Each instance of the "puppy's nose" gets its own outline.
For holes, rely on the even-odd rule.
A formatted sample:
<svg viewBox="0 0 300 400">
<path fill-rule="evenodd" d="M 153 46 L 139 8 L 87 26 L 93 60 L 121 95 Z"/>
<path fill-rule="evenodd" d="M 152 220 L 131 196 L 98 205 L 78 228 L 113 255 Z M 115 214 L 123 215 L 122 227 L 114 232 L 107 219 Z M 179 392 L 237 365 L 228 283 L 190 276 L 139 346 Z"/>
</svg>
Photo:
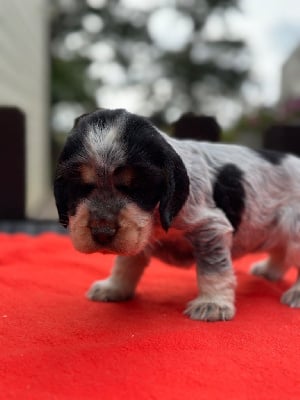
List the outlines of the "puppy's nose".
<svg viewBox="0 0 300 400">
<path fill-rule="evenodd" d="M 106 223 L 100 224 L 102 223 L 99 223 L 95 224 L 91 224 L 90 227 L 91 233 L 94 240 L 98 243 L 104 245 L 110 242 L 111 242 L 117 231 L 117 227 L 115 225 L 111 225 Z"/>
</svg>

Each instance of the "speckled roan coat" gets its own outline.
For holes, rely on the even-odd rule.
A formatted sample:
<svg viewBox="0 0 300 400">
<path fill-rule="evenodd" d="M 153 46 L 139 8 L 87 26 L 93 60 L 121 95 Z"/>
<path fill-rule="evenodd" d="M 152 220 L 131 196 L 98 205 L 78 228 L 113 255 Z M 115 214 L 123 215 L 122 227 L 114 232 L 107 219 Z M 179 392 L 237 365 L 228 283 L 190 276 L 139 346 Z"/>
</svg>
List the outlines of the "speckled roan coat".
<svg viewBox="0 0 300 400">
<path fill-rule="evenodd" d="M 60 157 L 55 178 L 54 189 L 60 221 L 65 226 L 69 226 L 71 238 L 75 247 L 80 251 L 88 253 L 95 252 L 118 254 L 110 278 L 94 283 L 87 294 L 90 299 L 98 301 L 121 301 L 133 296 L 139 280 L 151 257 L 157 257 L 171 264 L 184 266 L 196 263 L 199 296 L 188 304 L 186 312 L 192 319 L 212 321 L 231 319 L 235 313 L 234 299 L 235 277 L 232 267 L 232 259 L 253 252 L 263 251 L 269 253 L 269 258 L 253 266 L 252 273 L 274 280 L 280 279 L 290 266 L 300 267 L 300 160 L 293 156 L 267 151 L 255 151 L 242 146 L 177 140 L 161 132 L 146 119 L 122 110 L 98 110 L 77 119 Z M 282 302 L 293 307 L 300 307 L 300 280 L 282 296 Z"/>
</svg>

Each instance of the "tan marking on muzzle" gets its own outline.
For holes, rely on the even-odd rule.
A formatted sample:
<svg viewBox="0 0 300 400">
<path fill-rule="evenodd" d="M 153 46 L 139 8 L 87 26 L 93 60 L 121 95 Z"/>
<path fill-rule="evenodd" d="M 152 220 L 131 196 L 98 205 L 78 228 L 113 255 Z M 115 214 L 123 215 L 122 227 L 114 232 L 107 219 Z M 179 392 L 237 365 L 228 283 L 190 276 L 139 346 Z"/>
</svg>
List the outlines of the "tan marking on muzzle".
<svg viewBox="0 0 300 400">
<path fill-rule="evenodd" d="M 77 208 L 75 216 L 70 216 L 70 236 L 73 244 L 76 249 L 81 252 L 86 253 L 101 252 L 105 253 L 110 252 L 123 255 L 134 255 L 140 253 L 148 243 L 152 231 L 153 221 L 152 214 L 142 210 L 135 203 L 130 203 L 126 205 L 120 210 L 117 222 L 118 224 L 118 229 L 115 236 L 112 239 L 110 243 L 101 245 L 94 240 L 91 230 L 89 226 L 90 220 L 90 213 L 87 201 L 83 201 Z"/>
</svg>

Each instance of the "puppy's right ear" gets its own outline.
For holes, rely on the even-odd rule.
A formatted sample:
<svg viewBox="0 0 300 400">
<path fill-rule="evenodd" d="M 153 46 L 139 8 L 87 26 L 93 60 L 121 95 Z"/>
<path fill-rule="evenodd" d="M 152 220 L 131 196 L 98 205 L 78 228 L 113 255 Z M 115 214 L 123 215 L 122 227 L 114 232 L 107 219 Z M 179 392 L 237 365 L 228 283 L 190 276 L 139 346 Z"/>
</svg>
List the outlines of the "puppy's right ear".
<svg viewBox="0 0 300 400">
<path fill-rule="evenodd" d="M 57 171 L 56 176 L 54 182 L 54 193 L 56 205 L 58 212 L 59 220 L 60 224 L 66 228 L 67 228 L 68 224 L 69 224 L 68 209 L 67 185 L 65 180 L 61 175 L 60 177 L 58 172 Z"/>
<path fill-rule="evenodd" d="M 70 162 L 79 149 L 83 148 L 82 137 L 80 129 L 75 129 L 82 119 L 84 119 L 89 113 L 85 113 L 75 119 L 73 128 L 70 133 L 59 157 L 54 180 L 54 187 L 53 185 L 55 199 L 59 217 L 59 222 L 65 227 L 67 227 L 69 223 L 69 179 L 68 175 L 72 170 L 72 166 Z"/>
</svg>

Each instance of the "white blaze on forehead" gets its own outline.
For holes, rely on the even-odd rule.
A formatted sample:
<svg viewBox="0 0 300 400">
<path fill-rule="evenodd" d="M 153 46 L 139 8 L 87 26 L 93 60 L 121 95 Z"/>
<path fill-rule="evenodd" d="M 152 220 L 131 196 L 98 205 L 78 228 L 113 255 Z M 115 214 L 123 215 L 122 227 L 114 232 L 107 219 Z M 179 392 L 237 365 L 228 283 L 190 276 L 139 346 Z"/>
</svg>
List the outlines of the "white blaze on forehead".
<svg viewBox="0 0 300 400">
<path fill-rule="evenodd" d="M 109 164 L 118 164 L 124 160 L 125 156 L 124 145 L 123 147 L 122 142 L 120 139 L 121 134 L 120 131 L 120 127 L 118 124 L 103 126 L 95 125 L 91 126 L 86 137 L 85 144 L 86 149 L 89 155 L 93 160 L 97 160 L 98 163 Z"/>
</svg>

